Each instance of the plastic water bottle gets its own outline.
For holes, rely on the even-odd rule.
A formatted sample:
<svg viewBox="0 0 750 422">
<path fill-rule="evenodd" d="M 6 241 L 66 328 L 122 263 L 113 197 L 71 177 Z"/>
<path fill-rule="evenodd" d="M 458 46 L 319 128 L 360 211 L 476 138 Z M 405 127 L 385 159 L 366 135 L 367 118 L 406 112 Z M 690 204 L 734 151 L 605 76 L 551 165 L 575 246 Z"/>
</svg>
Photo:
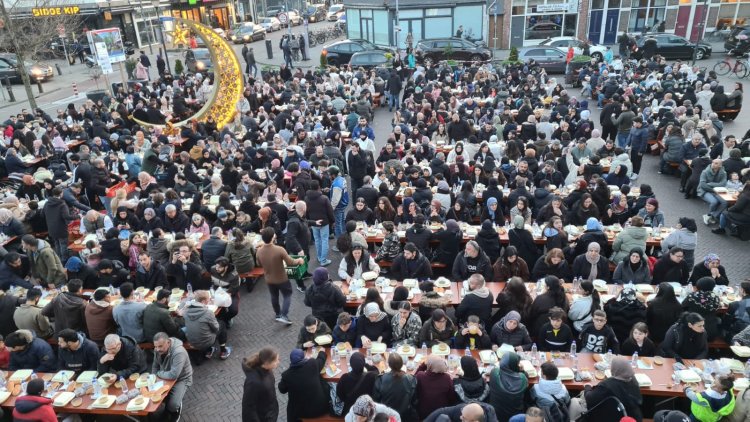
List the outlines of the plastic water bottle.
<svg viewBox="0 0 750 422">
<path fill-rule="evenodd" d="M 537 282 L 536 288 L 537 292 L 537 294 L 542 294 L 543 289 L 543 285 L 544 279 L 542 278 L 540 278 Z"/>
<path fill-rule="evenodd" d="M 750 360 L 749 360 L 745 363 L 744 370 L 744 374 L 745 378 L 750 378 Z"/>
<path fill-rule="evenodd" d="M 638 354 L 637 350 L 636 352 L 633 353 L 631 361 L 631 365 L 633 368 L 637 368 Z"/>
<path fill-rule="evenodd" d="M 465 356 L 472 356 L 470 347 L 467 344 L 467 347 L 465 349 Z"/>
<path fill-rule="evenodd" d="M 577 356 L 577 346 L 575 341 L 573 341 L 571 345 L 570 352 L 570 357 L 572 358 L 576 358 Z"/>
<path fill-rule="evenodd" d="M 628 284 L 627 282 L 627 288 L 633 290 L 635 288 L 634 285 L 633 281 L 632 280 L 629 280 Z"/>
<path fill-rule="evenodd" d="M 538 359 L 539 358 L 538 349 L 536 343 L 533 343 L 531 349 L 531 353 L 533 357 Z"/>
<path fill-rule="evenodd" d="M 187 283 L 187 296 L 188 300 L 192 300 L 193 298 L 193 288 L 191 283 Z"/>
<path fill-rule="evenodd" d="M 35 373 L 37 372 L 32 372 L 30 376 L 30 380 L 34 380 L 38 378 L 37 374 Z"/>
<path fill-rule="evenodd" d="M 115 290 L 112 284 L 109 284 L 109 294 L 112 296 L 116 295 L 115 294 Z"/>
<path fill-rule="evenodd" d="M 611 349 L 608 349 L 606 356 L 606 360 L 608 364 L 612 364 L 611 363 L 613 359 L 613 354 Z"/>
<path fill-rule="evenodd" d="M 209 290 L 210 296 L 212 298 L 214 297 L 215 293 L 215 289 L 212 284 Z"/>
<path fill-rule="evenodd" d="M 28 383 L 25 381 L 24 380 L 21 384 L 22 395 L 26 395 L 27 387 Z"/>
<path fill-rule="evenodd" d="M 425 357 L 427 354 L 427 347 L 426 342 L 423 342 L 421 348 L 421 352 Z"/>
<path fill-rule="evenodd" d="M 102 387 L 98 380 L 94 380 L 93 385 L 93 395 L 92 399 L 98 399 L 101 395 Z"/>
<path fill-rule="evenodd" d="M 688 295 L 693 292 L 693 286 L 692 282 L 689 282 L 686 288 L 687 292 Z"/>
<path fill-rule="evenodd" d="M 119 379 L 121 387 L 121 390 L 123 394 L 127 394 L 128 390 L 128 388 L 126 380 L 121 376 Z"/>
</svg>

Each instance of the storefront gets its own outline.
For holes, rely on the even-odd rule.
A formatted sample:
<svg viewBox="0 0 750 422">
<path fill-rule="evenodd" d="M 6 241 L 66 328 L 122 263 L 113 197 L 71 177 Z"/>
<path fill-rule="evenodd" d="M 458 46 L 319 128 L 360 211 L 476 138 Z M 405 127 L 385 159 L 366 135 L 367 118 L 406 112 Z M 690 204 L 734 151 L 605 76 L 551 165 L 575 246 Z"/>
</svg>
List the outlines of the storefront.
<svg viewBox="0 0 750 422">
<path fill-rule="evenodd" d="M 512 0 L 511 12 L 510 46 L 535 45 L 547 38 L 563 36 L 576 36 L 578 31 L 580 3 L 576 0 L 570 0 L 566 3 L 559 0 Z"/>
<path fill-rule="evenodd" d="M 715 0 L 711 2 L 711 9 L 709 13 L 709 21 L 707 24 L 707 30 L 726 30 L 737 25 L 748 25 L 750 16 L 750 0 Z"/>
<path fill-rule="evenodd" d="M 228 0 L 203 0 L 192 6 L 186 2 L 174 3 L 172 5 L 171 16 L 198 22 L 214 28 L 221 28 L 228 30 L 236 21 L 234 4 Z"/>
<path fill-rule="evenodd" d="M 388 46 L 397 45 L 402 49 L 406 48 L 406 38 L 410 33 L 415 43 L 426 38 L 438 38 L 454 36 L 460 25 L 464 30 L 464 36 L 468 38 L 486 40 L 486 33 L 488 17 L 484 1 L 468 0 L 454 0 L 450 1 L 440 0 L 433 2 L 427 7 L 415 0 L 400 0 L 397 19 L 395 1 L 387 0 L 381 4 L 373 5 L 372 1 L 354 0 L 344 2 L 346 8 L 348 37 L 365 39 L 377 45 Z M 400 27 L 400 31 L 393 29 Z"/>
<path fill-rule="evenodd" d="M 613 44 L 616 42 L 618 26 L 620 17 L 620 12 L 621 0 L 591 0 L 591 10 L 589 20 L 588 38 L 591 42 L 599 44 Z"/>
</svg>

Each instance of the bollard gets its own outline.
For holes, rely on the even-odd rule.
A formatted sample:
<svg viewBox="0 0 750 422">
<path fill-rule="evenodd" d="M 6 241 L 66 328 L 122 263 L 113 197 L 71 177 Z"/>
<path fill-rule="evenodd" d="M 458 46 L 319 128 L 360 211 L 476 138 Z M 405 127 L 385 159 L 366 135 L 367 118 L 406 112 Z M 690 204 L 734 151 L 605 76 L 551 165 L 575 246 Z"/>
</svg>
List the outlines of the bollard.
<svg viewBox="0 0 750 422">
<path fill-rule="evenodd" d="M 73 89 L 73 93 L 75 97 L 79 97 L 77 96 L 79 95 L 76 82 L 73 82 L 72 85 Z"/>
<path fill-rule="evenodd" d="M 15 102 L 16 100 L 14 94 L 12 90 L 11 81 L 10 83 L 10 78 L 6 76 L 4 80 L 5 85 L 6 83 L 8 94 L 9 94 L 10 102 Z"/>
<path fill-rule="evenodd" d="M 59 76 L 62 76 L 62 70 L 59 64 L 56 63 L 55 65 Z"/>
<path fill-rule="evenodd" d="M 37 79 L 36 81 L 37 83 L 39 94 L 43 94 L 44 93 L 41 80 Z"/>
</svg>

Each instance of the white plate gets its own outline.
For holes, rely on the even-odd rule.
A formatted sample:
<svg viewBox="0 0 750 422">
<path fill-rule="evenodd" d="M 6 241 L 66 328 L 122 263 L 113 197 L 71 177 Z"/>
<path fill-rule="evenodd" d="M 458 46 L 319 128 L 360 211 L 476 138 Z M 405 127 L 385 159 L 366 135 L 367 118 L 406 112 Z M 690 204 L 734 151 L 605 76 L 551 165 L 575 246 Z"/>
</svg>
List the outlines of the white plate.
<svg viewBox="0 0 750 422">
<path fill-rule="evenodd" d="M 561 381 L 569 381 L 574 379 L 574 374 L 571 368 L 565 367 L 562 367 L 558 368 L 558 375 L 557 379 Z"/>
<path fill-rule="evenodd" d="M 650 378 L 648 375 L 641 373 L 636 373 L 635 376 L 636 380 L 637 380 L 640 387 L 648 387 L 652 386 L 652 382 Z"/>
<path fill-rule="evenodd" d="M 53 406 L 62 407 L 66 406 L 74 397 L 75 399 L 75 393 L 73 392 L 69 392 L 65 391 L 67 392 L 62 392 L 57 395 L 54 399 L 53 404 Z"/>
<path fill-rule="evenodd" d="M 683 381 L 681 382 L 690 383 L 697 383 L 701 381 L 701 377 L 694 370 L 690 369 L 685 369 L 687 370 L 680 370 L 678 373 L 679 378 Z"/>
</svg>

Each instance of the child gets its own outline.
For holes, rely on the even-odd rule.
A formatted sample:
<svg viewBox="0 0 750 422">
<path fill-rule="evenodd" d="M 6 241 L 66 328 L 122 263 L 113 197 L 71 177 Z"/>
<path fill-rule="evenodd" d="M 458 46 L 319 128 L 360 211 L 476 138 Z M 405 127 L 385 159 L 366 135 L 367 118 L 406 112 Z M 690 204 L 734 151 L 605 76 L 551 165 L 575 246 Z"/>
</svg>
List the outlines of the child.
<svg viewBox="0 0 750 422">
<path fill-rule="evenodd" d="M 742 189 L 743 185 L 737 172 L 733 172 L 729 174 L 729 179 L 726 184 L 726 188 L 729 189 L 738 191 Z"/>
<path fill-rule="evenodd" d="M 691 420 L 696 420 L 702 422 L 707 422 L 716 421 L 732 413 L 735 407 L 735 398 L 732 391 L 734 384 L 735 377 L 729 374 L 716 375 L 710 389 L 700 392 L 693 391 L 692 387 L 686 387 L 684 391 L 686 395 L 691 401 Z"/>
<path fill-rule="evenodd" d="M 552 307 L 549 312 L 549 321 L 543 325 L 538 336 L 539 350 L 546 351 L 565 351 L 570 349 L 570 345 L 574 338 L 571 330 L 569 326 L 563 323 L 565 316 L 565 311 L 558 307 Z"/>
<path fill-rule="evenodd" d="M 637 322 L 632 329 L 629 338 L 622 343 L 621 354 L 626 355 L 631 355 L 636 352 L 637 352 L 640 357 L 644 356 L 651 357 L 655 355 L 656 347 L 654 343 L 648 337 L 648 326 L 642 322 Z"/>
<path fill-rule="evenodd" d="M 570 402 L 570 395 L 561 381 L 557 379 L 558 375 L 558 369 L 552 361 L 548 361 L 541 365 L 541 377 L 538 384 L 534 385 L 529 393 L 534 405 L 540 408 L 551 407 L 556 407 L 560 403 L 565 404 L 566 409 Z"/>
<path fill-rule="evenodd" d="M 490 337 L 486 331 L 481 325 L 479 317 L 475 315 L 471 315 L 467 318 L 467 322 L 463 328 L 457 333 L 455 347 L 458 349 L 464 349 L 468 346 L 471 350 L 482 349 L 482 350 L 489 349 L 493 346 L 492 345 Z"/>
<path fill-rule="evenodd" d="M 7 369 L 9 365 L 10 352 L 9 351 L 5 345 L 3 336 L 1 334 L 0 337 L 0 369 Z"/>
<path fill-rule="evenodd" d="M 136 271 L 138 266 L 138 257 L 141 251 L 145 250 L 146 242 L 143 233 L 138 232 L 134 233 L 130 236 L 130 243 L 128 249 L 129 263 L 129 267 L 131 271 Z"/>
<path fill-rule="evenodd" d="M 81 251 L 80 254 L 81 259 L 87 264 L 94 267 L 98 264 L 98 259 L 93 263 L 90 259 L 92 255 L 100 256 L 101 250 L 97 241 L 92 239 L 85 243 L 86 248 Z"/>
<path fill-rule="evenodd" d="M 348 312 L 341 312 L 337 318 L 337 323 L 333 330 L 332 334 L 335 345 L 336 344 L 344 342 L 348 342 L 350 346 L 354 346 L 357 340 L 356 331 L 356 321 Z"/>
<path fill-rule="evenodd" d="M 619 354 L 619 343 L 612 328 L 606 325 L 607 319 L 606 313 L 600 309 L 593 312 L 593 318 L 591 323 L 586 324 L 580 334 L 579 339 L 582 352 L 599 353 L 607 353 L 610 349 L 615 354 Z"/>
</svg>

